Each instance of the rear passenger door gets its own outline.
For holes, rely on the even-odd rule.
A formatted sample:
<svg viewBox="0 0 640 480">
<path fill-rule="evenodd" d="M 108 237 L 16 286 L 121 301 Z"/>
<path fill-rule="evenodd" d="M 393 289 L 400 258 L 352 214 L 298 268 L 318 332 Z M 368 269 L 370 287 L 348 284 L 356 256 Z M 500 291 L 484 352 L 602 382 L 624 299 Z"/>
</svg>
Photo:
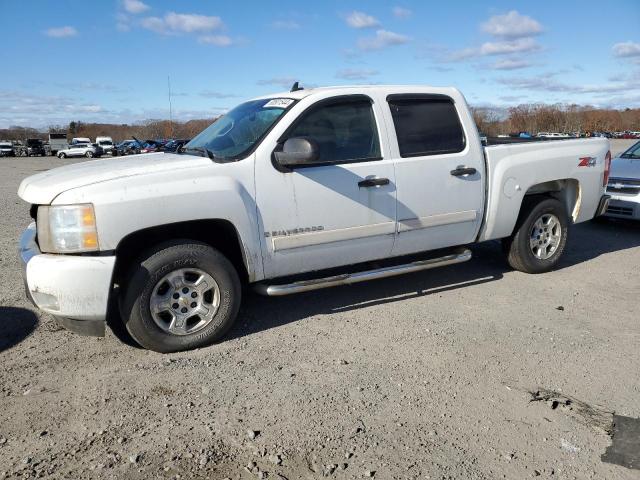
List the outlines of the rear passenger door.
<svg viewBox="0 0 640 480">
<path fill-rule="evenodd" d="M 390 135 L 395 152 L 398 232 L 392 255 L 400 255 L 456 245 L 462 245 L 474 241 L 480 226 L 484 201 L 484 158 L 476 132 L 465 132 L 464 124 L 473 125 L 471 117 L 461 121 L 461 115 L 469 116 L 465 105 L 457 105 L 453 98 L 446 95 L 420 94 L 396 94 L 387 97 L 392 135 Z"/>
</svg>

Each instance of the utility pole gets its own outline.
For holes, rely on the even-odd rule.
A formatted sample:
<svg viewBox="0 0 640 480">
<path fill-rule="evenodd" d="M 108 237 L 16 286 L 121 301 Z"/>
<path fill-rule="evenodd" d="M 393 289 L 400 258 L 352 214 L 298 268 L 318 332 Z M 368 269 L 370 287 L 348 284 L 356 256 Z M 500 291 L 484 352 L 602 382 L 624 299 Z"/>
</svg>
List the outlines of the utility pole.
<svg viewBox="0 0 640 480">
<path fill-rule="evenodd" d="M 170 76 L 167 77 L 168 81 L 168 89 L 169 109 L 169 116 L 170 126 L 169 137 L 173 137 L 172 115 L 171 89 L 170 78 Z"/>
</svg>

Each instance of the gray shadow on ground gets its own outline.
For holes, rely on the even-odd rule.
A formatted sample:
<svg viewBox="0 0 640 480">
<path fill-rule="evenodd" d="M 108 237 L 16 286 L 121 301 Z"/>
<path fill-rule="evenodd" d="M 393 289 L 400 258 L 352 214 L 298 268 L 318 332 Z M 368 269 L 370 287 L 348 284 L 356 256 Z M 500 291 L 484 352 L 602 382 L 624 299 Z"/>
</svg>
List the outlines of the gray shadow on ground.
<svg viewBox="0 0 640 480">
<path fill-rule="evenodd" d="M 16 307 L 8 307 L 0 306 L 0 352 L 10 349 L 23 341 L 35 330 L 39 322 L 35 313 L 28 309 Z"/>
</svg>

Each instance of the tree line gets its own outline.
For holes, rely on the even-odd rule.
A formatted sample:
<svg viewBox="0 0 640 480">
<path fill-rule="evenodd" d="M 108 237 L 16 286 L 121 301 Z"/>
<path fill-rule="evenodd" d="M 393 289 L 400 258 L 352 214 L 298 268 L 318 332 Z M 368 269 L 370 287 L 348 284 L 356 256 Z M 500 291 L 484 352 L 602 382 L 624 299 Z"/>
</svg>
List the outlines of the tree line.
<svg viewBox="0 0 640 480">
<path fill-rule="evenodd" d="M 522 104 L 503 111 L 490 108 L 472 108 L 473 115 L 480 131 L 490 136 L 521 132 L 525 131 L 534 134 L 539 132 L 580 133 L 603 132 L 640 131 L 640 108 L 632 109 L 628 108 L 623 110 L 607 109 L 599 109 L 587 106 L 557 104 L 553 105 L 541 104 Z"/>
<path fill-rule="evenodd" d="M 216 118 L 190 120 L 186 122 L 180 122 L 164 120 L 150 120 L 135 124 L 90 123 L 77 121 L 73 121 L 66 125 L 52 125 L 44 130 L 40 130 L 28 127 L 14 126 L 4 129 L 0 129 L 0 140 L 23 140 L 27 138 L 39 138 L 44 140 L 48 139 L 48 133 L 67 133 L 67 137 L 70 141 L 74 137 L 87 137 L 94 141 L 97 136 L 110 136 L 116 142 L 135 137 L 142 141 L 149 139 L 175 138 L 186 139 L 192 138 L 217 120 Z"/>
<path fill-rule="evenodd" d="M 619 110 L 611 109 L 599 109 L 587 106 L 557 104 L 553 105 L 541 104 L 522 104 L 506 109 L 472 107 L 473 116 L 480 131 L 490 136 L 526 131 L 534 134 L 540 132 L 581 133 L 627 131 L 640 131 L 640 108 Z M 215 121 L 218 117 L 181 122 L 162 120 L 150 120 L 135 124 L 86 123 L 74 120 L 67 125 L 52 125 L 44 131 L 28 127 L 14 126 L 0 130 L 0 140 L 23 140 L 27 138 L 39 138 L 46 139 L 49 132 L 66 133 L 69 139 L 76 137 L 87 137 L 93 140 L 98 136 L 111 136 L 115 142 L 135 137 L 141 140 L 169 138 L 192 138 Z"/>
</svg>

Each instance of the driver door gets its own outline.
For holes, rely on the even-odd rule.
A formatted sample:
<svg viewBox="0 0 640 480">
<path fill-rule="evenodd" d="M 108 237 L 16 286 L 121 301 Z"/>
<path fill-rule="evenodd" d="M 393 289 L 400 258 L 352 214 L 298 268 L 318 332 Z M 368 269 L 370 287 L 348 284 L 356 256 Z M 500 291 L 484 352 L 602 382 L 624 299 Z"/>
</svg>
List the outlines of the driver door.
<svg viewBox="0 0 640 480">
<path fill-rule="evenodd" d="M 271 152 L 256 159 L 256 194 L 262 237 L 263 264 L 266 278 L 271 278 L 341 266 L 386 257 L 390 254 L 393 245 L 396 226 L 396 193 L 393 161 L 387 151 L 386 134 L 381 110 L 371 97 L 363 95 L 350 95 L 317 101 L 297 117 L 279 140 L 280 146 L 289 138 L 305 137 L 319 146 L 319 156 L 315 161 L 289 168 L 282 168 L 273 162 Z"/>
</svg>

